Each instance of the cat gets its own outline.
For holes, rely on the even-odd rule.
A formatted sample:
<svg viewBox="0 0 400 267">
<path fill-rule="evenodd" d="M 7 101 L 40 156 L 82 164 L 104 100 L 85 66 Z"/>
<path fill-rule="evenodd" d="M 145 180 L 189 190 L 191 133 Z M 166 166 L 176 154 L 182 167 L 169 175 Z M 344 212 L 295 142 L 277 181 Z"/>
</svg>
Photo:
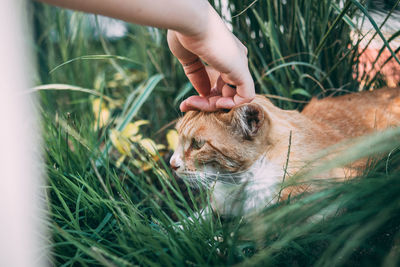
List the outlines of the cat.
<svg viewBox="0 0 400 267">
<path fill-rule="evenodd" d="M 258 210 L 269 203 L 277 201 L 280 183 L 305 166 L 306 162 L 314 155 L 325 148 L 345 140 L 388 128 L 400 125 L 400 88 L 390 88 L 371 91 L 354 93 L 337 97 L 330 97 L 319 100 L 314 97 L 301 113 L 295 110 L 283 110 L 277 107 L 266 97 L 259 95 L 250 103 L 238 106 L 228 111 L 207 112 L 197 111 L 189 111 L 179 120 L 176 126 L 179 136 L 179 144 L 170 160 L 171 167 L 179 177 L 195 183 L 209 186 L 212 191 L 211 204 L 213 209 L 223 215 L 234 215 Z M 279 193 L 281 200 L 308 190 L 303 186 L 287 187 Z M 337 168 L 318 177 L 347 177 L 355 174 L 346 173 L 345 169 Z"/>
</svg>

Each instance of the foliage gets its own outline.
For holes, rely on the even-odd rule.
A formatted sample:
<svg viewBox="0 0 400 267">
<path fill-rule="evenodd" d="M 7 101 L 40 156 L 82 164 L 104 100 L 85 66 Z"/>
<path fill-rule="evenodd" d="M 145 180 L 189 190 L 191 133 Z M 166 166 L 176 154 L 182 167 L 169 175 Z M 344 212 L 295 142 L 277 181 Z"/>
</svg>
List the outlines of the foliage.
<svg viewBox="0 0 400 267">
<path fill-rule="evenodd" d="M 51 254 L 53 265 L 72 266 L 120 266 L 143 265 L 157 266 L 206 265 L 296 265 L 305 266 L 348 265 L 364 266 L 381 264 L 396 266 L 399 262 L 399 167 L 400 153 L 398 149 L 400 133 L 396 130 L 372 137 L 348 149 L 351 155 L 340 160 L 371 157 L 371 164 L 362 177 L 343 182 L 332 180 L 312 181 L 323 186 L 319 192 L 292 199 L 286 202 L 267 206 L 263 211 L 244 218 L 239 217 L 227 219 L 205 213 L 209 207 L 209 193 L 201 188 L 193 189 L 172 175 L 166 163 L 174 147 L 176 135 L 172 130 L 174 121 L 180 114 L 177 107 L 180 99 L 194 92 L 175 58 L 170 54 L 165 41 L 165 31 L 130 25 L 125 37 L 113 39 L 102 36 L 94 18 L 89 19 L 82 14 L 32 3 L 35 29 L 35 43 L 38 65 L 37 81 L 41 108 L 48 185 L 46 191 L 52 237 Z M 357 46 L 350 40 L 349 33 L 356 28 L 351 20 L 360 9 L 353 1 L 314 0 L 310 1 L 242 1 L 230 0 L 229 5 L 233 30 L 249 49 L 250 68 L 255 79 L 257 92 L 274 96 L 278 105 L 285 108 L 299 108 L 313 96 L 323 96 L 357 90 L 358 85 L 352 74 L 359 56 Z M 223 3 L 215 1 L 215 7 L 221 7 Z"/>
</svg>

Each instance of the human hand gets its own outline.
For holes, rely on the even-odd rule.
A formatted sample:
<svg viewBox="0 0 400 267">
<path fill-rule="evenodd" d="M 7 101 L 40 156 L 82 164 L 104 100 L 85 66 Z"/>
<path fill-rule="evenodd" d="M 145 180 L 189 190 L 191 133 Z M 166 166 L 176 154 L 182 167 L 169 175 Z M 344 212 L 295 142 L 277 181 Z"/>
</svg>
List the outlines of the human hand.
<svg viewBox="0 0 400 267">
<path fill-rule="evenodd" d="M 230 109 L 243 103 L 249 102 L 255 97 L 254 84 L 248 68 L 247 50 L 243 44 L 230 32 L 214 9 L 210 6 L 208 14 L 207 23 L 199 33 L 194 35 L 185 35 L 175 31 L 168 30 L 168 43 L 172 53 L 176 56 L 182 65 L 188 78 L 200 96 L 192 96 L 182 102 L 180 106 L 181 111 L 185 112 L 191 110 L 214 111 L 218 109 Z M 209 65 L 205 66 L 202 61 Z"/>
</svg>

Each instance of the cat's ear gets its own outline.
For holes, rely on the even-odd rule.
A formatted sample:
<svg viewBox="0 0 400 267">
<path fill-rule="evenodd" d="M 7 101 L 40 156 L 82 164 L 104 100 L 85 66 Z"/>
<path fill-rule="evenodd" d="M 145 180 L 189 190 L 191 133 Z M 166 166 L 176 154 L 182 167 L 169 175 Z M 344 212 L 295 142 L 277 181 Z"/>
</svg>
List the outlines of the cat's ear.
<svg viewBox="0 0 400 267">
<path fill-rule="evenodd" d="M 258 134 L 260 129 L 266 120 L 266 114 L 263 108 L 259 105 L 254 103 L 242 105 L 233 109 L 229 112 L 231 116 L 230 123 L 234 130 L 236 134 L 240 135 L 242 137 L 247 140 L 251 140 Z"/>
</svg>

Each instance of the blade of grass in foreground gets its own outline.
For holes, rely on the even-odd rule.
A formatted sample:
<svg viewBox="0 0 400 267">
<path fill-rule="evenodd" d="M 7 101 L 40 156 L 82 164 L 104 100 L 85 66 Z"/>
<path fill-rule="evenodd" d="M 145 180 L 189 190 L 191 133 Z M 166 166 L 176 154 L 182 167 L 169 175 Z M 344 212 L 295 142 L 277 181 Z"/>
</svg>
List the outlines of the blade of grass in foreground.
<svg viewBox="0 0 400 267">
<path fill-rule="evenodd" d="M 32 89 L 27 91 L 27 93 L 29 93 L 44 90 L 61 90 L 74 91 L 86 93 L 101 97 L 105 100 L 109 102 L 115 102 L 115 100 L 110 97 L 103 94 L 93 89 L 84 88 L 76 86 L 65 84 L 44 84 L 46 85 L 41 85 L 33 87 Z"/>
<path fill-rule="evenodd" d="M 156 74 L 150 78 L 142 88 L 138 89 L 142 92 L 137 97 L 126 114 L 123 114 L 123 117 L 120 123 L 116 127 L 118 131 L 122 131 L 126 126 L 133 118 L 137 113 L 144 103 L 148 98 L 158 83 L 162 80 L 164 76 L 161 74 Z"/>
<path fill-rule="evenodd" d="M 71 59 L 55 67 L 49 72 L 50 74 L 62 67 L 73 62 L 83 60 L 100 60 L 115 59 L 125 61 L 132 63 L 134 63 L 137 68 L 143 64 L 139 62 L 126 57 L 114 55 L 85 55 L 87 56 L 82 56 Z"/>
</svg>

